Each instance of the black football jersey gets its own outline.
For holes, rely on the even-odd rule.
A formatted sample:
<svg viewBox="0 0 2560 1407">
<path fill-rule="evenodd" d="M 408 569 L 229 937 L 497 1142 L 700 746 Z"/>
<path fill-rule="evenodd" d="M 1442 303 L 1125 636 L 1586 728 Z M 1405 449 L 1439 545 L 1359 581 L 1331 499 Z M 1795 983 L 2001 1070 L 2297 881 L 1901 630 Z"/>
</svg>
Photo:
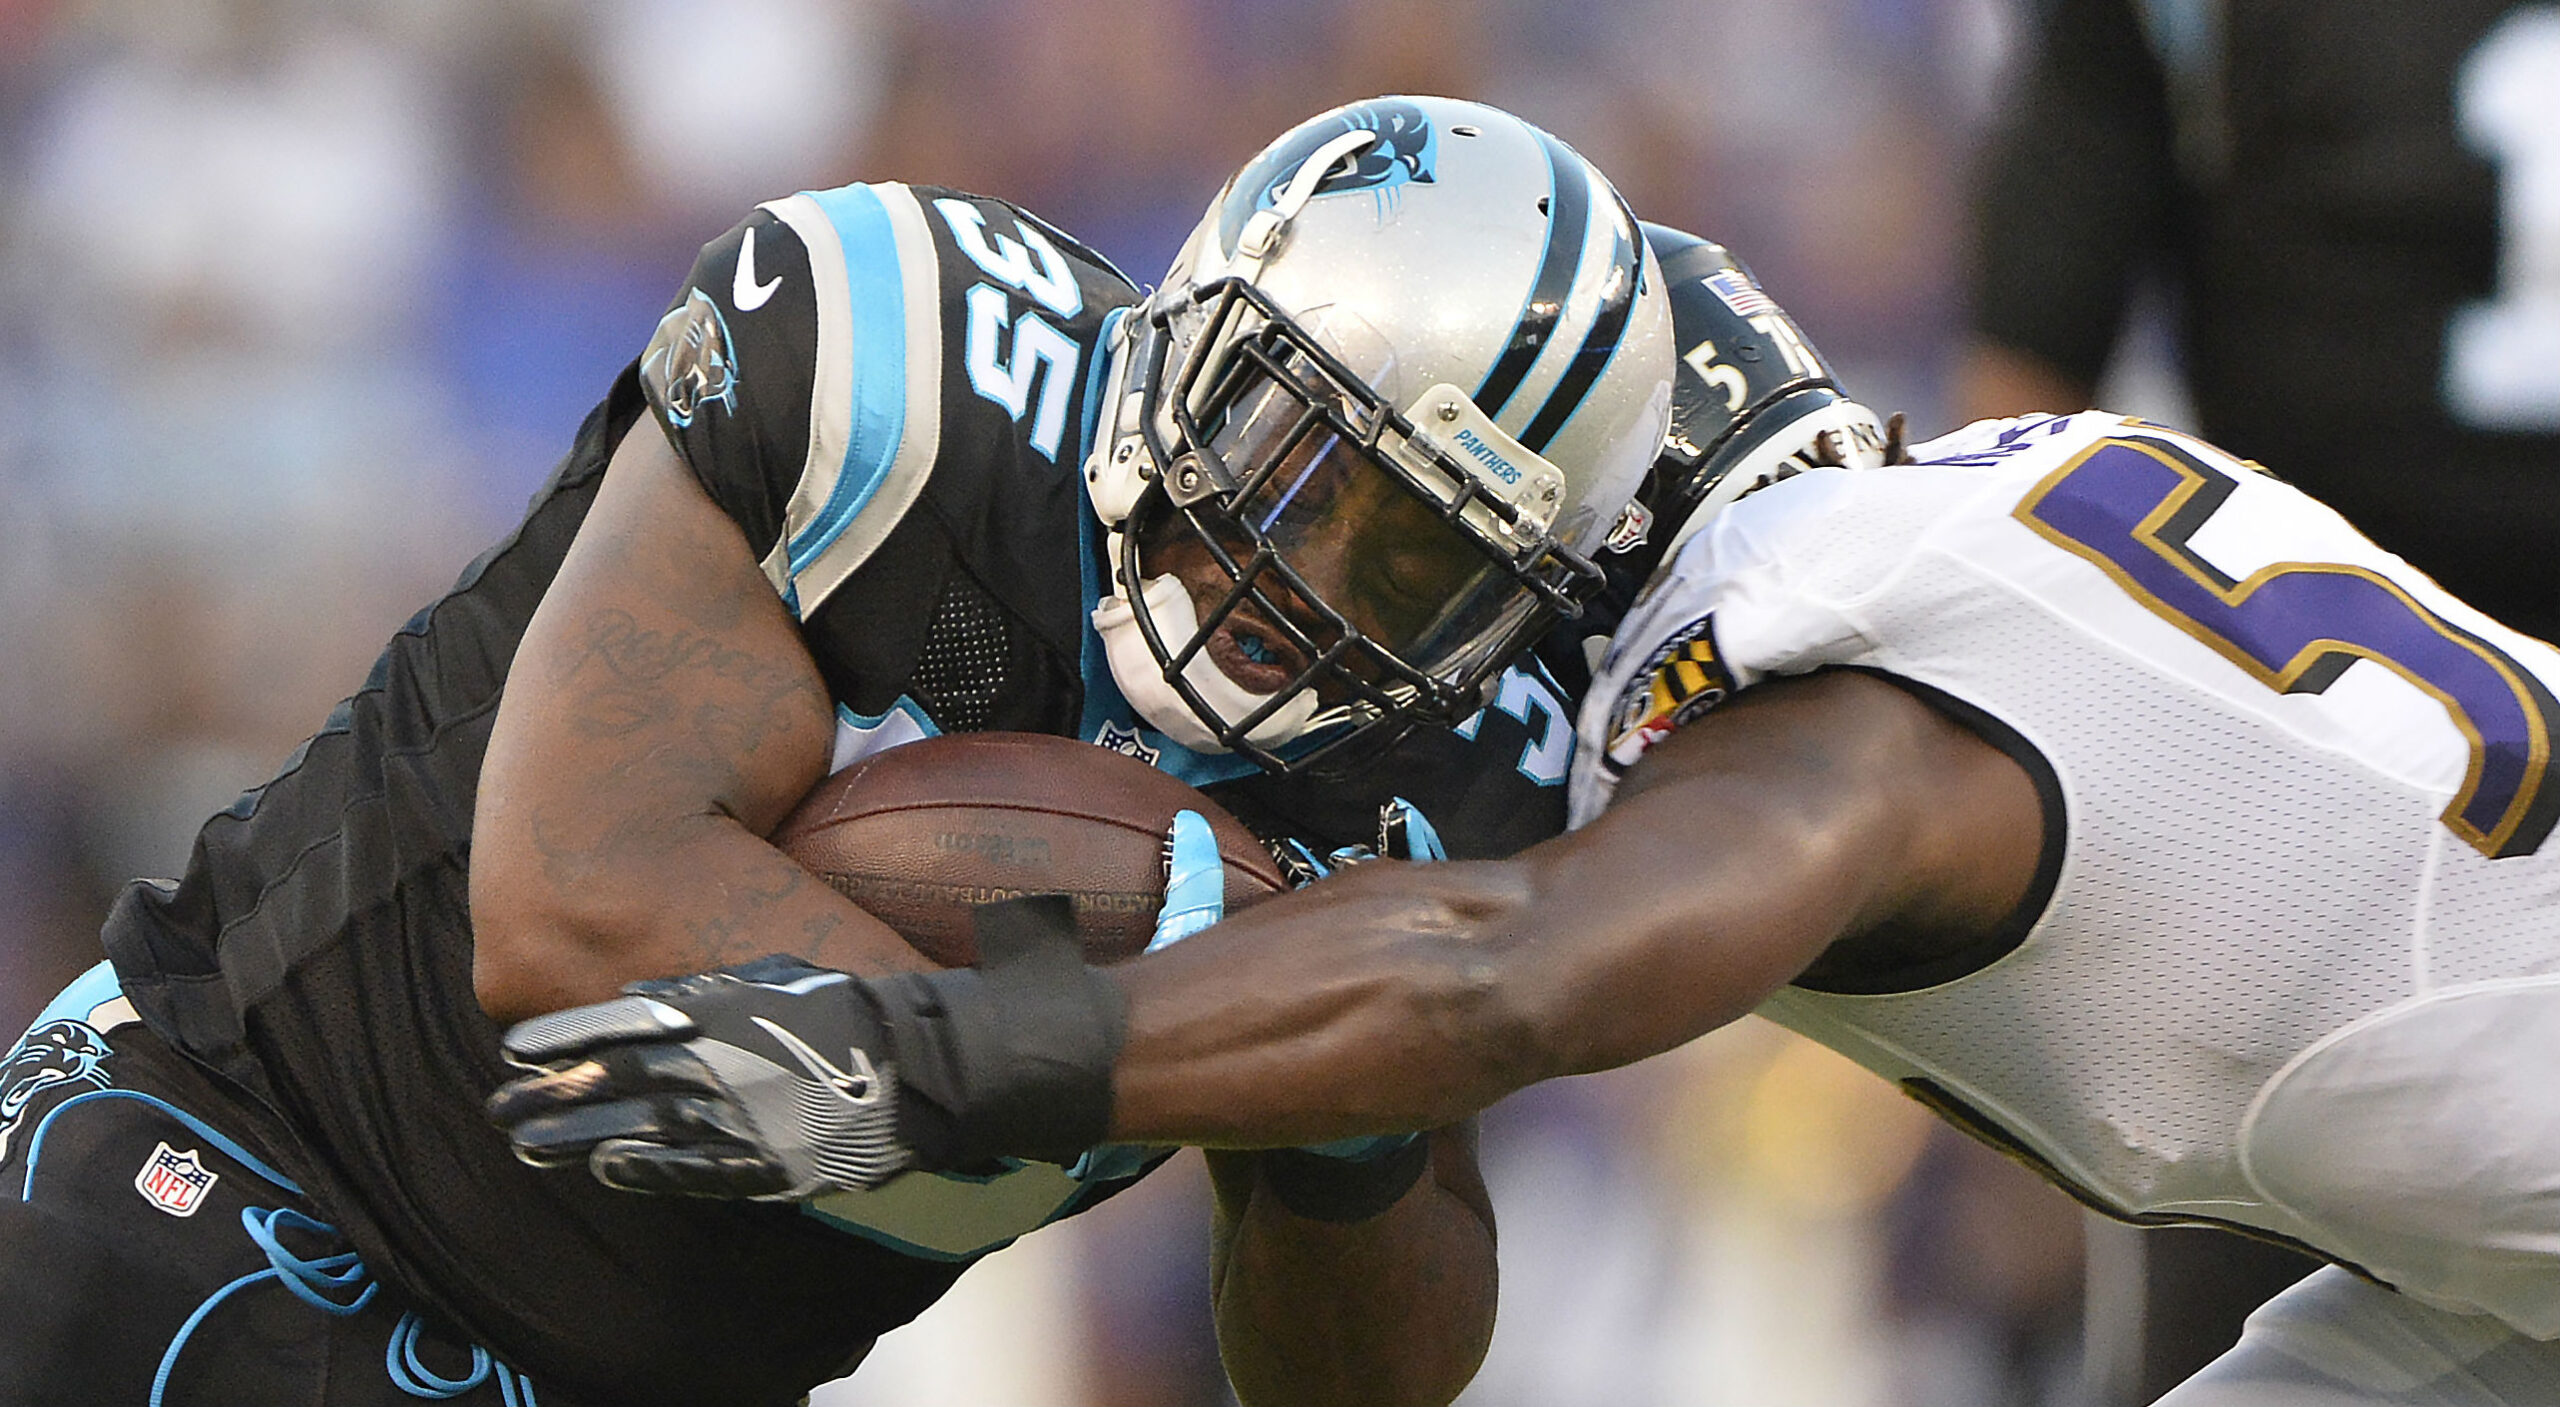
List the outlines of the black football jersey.
<svg viewBox="0 0 2560 1407">
<path fill-rule="evenodd" d="M 2094 384 L 2118 333 L 2130 283 L 2148 269 L 2174 276 L 2187 381 L 2205 435 L 2308 489 L 2470 602 L 2519 627 L 2560 639 L 2560 560 L 2546 548 L 2560 522 L 2560 306 L 2528 271 L 2549 265 L 2552 226 L 2533 217 L 2531 191 L 2549 182 L 2548 91 L 2560 81 L 2560 33 L 2545 6 L 2518 0 L 2051 0 L 2033 61 L 1984 164 L 1974 282 L 1979 330 Z"/>
<path fill-rule="evenodd" d="M 1415 735 L 1355 782 L 1269 776 L 1231 757 L 1192 754 L 1143 724 L 1113 685 L 1087 621 L 1101 587 L 1099 532 L 1082 494 L 1078 467 L 1095 422 L 1100 346 L 1136 293 L 1102 258 L 1010 204 L 927 188 L 880 183 L 767 203 L 705 251 L 641 358 L 619 378 L 517 530 L 395 636 L 366 682 L 272 780 L 206 824 L 182 880 L 128 889 L 106 925 L 108 953 L 143 1018 L 241 1095 L 237 1115 L 351 1238 L 369 1265 L 540 1382 L 618 1403 L 790 1403 L 933 1302 L 973 1257 L 1111 1194 L 1158 1161 L 1145 1150 L 1099 1149 L 1073 1170 L 1025 1163 L 988 1179 L 915 1179 L 802 1207 L 645 1198 L 517 1163 L 479 1105 L 510 1073 L 472 991 L 467 871 L 476 780 L 509 662 L 624 433 L 665 433 L 713 499 L 738 523 L 800 628 L 838 707 L 836 765 L 919 736 L 1002 728 L 1079 737 L 1138 756 L 1206 790 L 1260 831 L 1326 848 L 1373 839 L 1379 805 L 1399 795 L 1423 807 L 1456 857 L 1502 854 L 1560 830 L 1572 732 L 1569 699 L 1534 660 L 1504 676 L 1492 706 L 1460 729 Z"/>
<path fill-rule="evenodd" d="M 921 187 L 867 184 L 773 202 L 707 250 L 642 360 L 641 383 L 666 431 L 714 499 L 740 524 L 776 590 L 795 613 L 838 705 L 837 765 L 916 736 L 997 728 L 1071 735 L 1134 755 L 1205 790 L 1265 833 L 1335 843 L 1367 834 L 1381 804 L 1398 794 L 1424 808 L 1458 857 L 1510 853 L 1561 825 L 1551 778 L 1571 740 L 1560 689 L 1533 664 L 1502 679 L 1492 713 L 1450 734 L 1413 739 L 1370 775 L 1378 785 L 1274 778 L 1235 756 L 1193 754 L 1146 725 L 1119 695 L 1088 622 L 1103 587 L 1102 535 L 1083 494 L 1079 468 L 1099 410 L 1100 340 L 1135 297 L 1125 278 L 1067 236 L 1006 203 Z M 1487 766 L 1487 748 L 1511 752 L 1511 767 Z"/>
</svg>

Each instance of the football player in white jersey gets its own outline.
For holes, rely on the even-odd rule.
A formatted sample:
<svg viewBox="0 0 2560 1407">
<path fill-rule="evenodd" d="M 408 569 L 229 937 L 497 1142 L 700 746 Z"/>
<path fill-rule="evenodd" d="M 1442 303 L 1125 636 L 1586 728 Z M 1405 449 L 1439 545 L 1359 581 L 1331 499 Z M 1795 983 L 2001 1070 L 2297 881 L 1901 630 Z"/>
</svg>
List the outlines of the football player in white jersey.
<svg viewBox="0 0 2560 1407">
<path fill-rule="evenodd" d="M 1109 1089 L 1114 1139 L 1254 1146 L 1444 1125 L 1529 1082 L 1641 1060 L 1754 1010 L 1841 1050 L 2102 1210 L 2140 1223 L 2209 1222 L 2301 1245 L 2334 1263 L 2256 1315 L 2241 1345 L 2168 1399 L 2173 1404 L 2560 1404 L 2560 852 L 2554 754 L 2560 652 L 2475 612 L 2266 470 L 2171 429 L 2098 412 L 1985 423 L 1904 452 L 1821 375 L 1818 361 L 1737 265 L 1666 260 L 1684 349 L 1683 400 L 1696 469 L 1663 500 L 1692 511 L 1607 653 L 1581 712 L 1572 833 L 1503 862 L 1361 867 L 1112 972 L 1114 1063 L 1068 1070 L 1012 1049 L 970 973 L 839 990 L 801 1020 L 826 1040 L 969 1071 L 956 1122 L 992 1148 L 1025 1092 Z M 521 1127 L 612 1096 L 611 1076 L 556 1025 L 515 1044 L 560 1066 L 504 1096 Z M 1765 400 L 1745 369 L 1776 359 L 1804 375 Z M 710 1044 L 682 1013 L 655 1013 L 659 1044 Z M 1695 335 L 1717 303 L 1745 331 Z"/>
</svg>

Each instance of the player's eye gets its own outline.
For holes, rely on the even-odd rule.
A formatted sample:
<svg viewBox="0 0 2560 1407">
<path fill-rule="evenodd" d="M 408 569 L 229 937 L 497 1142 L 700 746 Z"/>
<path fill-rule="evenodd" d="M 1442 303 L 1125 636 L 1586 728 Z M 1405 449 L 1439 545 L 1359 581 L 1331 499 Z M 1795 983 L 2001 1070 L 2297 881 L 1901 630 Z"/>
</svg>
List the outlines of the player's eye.
<svg viewBox="0 0 2560 1407">
<path fill-rule="evenodd" d="M 1394 610 L 1430 612 L 1464 585 L 1465 569 L 1440 554 L 1418 551 L 1392 552 L 1376 563 L 1370 578 L 1382 605 Z"/>
<path fill-rule="evenodd" d="M 1402 554 L 1389 558 L 1384 573 L 1389 591 L 1409 602 L 1428 603 L 1444 588 L 1446 574 L 1439 563 L 1411 554 Z"/>
</svg>

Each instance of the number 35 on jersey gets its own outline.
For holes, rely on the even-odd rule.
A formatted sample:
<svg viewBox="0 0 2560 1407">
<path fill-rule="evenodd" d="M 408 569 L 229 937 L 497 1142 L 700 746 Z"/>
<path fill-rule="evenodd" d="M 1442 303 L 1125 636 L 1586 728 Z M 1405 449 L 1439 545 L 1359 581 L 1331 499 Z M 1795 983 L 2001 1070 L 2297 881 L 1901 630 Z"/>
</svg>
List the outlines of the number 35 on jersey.
<svg viewBox="0 0 2560 1407">
<path fill-rule="evenodd" d="M 1079 346 L 1042 315 L 1043 309 L 1062 320 L 1075 318 L 1084 303 L 1071 267 L 1039 228 L 1019 221 L 1011 234 L 989 230 L 983 211 L 966 201 L 941 197 L 933 205 L 950 230 L 957 247 L 991 280 L 971 287 L 966 295 L 967 325 L 964 362 L 972 387 L 1019 423 L 1031 416 L 1030 443 L 1038 453 L 1054 462 L 1065 425 L 1080 358 Z M 1027 296 L 1034 305 L 1015 315 L 1011 305 L 1015 294 Z"/>
</svg>

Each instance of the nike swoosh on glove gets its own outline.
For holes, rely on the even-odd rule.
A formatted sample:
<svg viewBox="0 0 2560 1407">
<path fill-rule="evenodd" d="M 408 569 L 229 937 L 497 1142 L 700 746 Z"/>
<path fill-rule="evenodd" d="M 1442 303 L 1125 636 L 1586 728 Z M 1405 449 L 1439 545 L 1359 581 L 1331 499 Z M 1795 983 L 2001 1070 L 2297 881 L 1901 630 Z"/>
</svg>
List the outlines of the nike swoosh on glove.
<svg viewBox="0 0 2560 1407">
<path fill-rule="evenodd" d="M 546 1167 L 584 1162 L 600 1182 L 635 1191 L 754 1200 L 799 1200 L 831 1189 L 876 1187 L 905 1170 L 965 1171 L 1003 1153 L 1070 1164 L 1109 1129 L 1112 1068 L 1125 1033 L 1125 1002 L 1114 983 L 1082 963 L 1069 898 L 1045 894 L 976 908 L 979 966 L 866 981 L 780 955 L 702 975 L 632 984 L 620 999 L 519 1022 L 503 1038 L 507 1057 L 533 1072 L 493 1094 L 487 1108 L 525 1162 Z"/>
<path fill-rule="evenodd" d="M 537 1072 L 501 1088 L 487 1106 L 524 1161 L 541 1167 L 585 1163 L 597 1180 L 631 1191 L 729 1198 L 796 1200 L 837 1188 L 876 1186 L 910 1165 L 913 1153 L 898 1136 L 898 1102 L 886 1027 L 862 983 L 791 957 L 773 956 L 706 974 L 633 984 L 616 1000 L 532 1018 L 509 1029 L 503 1045 L 508 1058 Z"/>
</svg>

